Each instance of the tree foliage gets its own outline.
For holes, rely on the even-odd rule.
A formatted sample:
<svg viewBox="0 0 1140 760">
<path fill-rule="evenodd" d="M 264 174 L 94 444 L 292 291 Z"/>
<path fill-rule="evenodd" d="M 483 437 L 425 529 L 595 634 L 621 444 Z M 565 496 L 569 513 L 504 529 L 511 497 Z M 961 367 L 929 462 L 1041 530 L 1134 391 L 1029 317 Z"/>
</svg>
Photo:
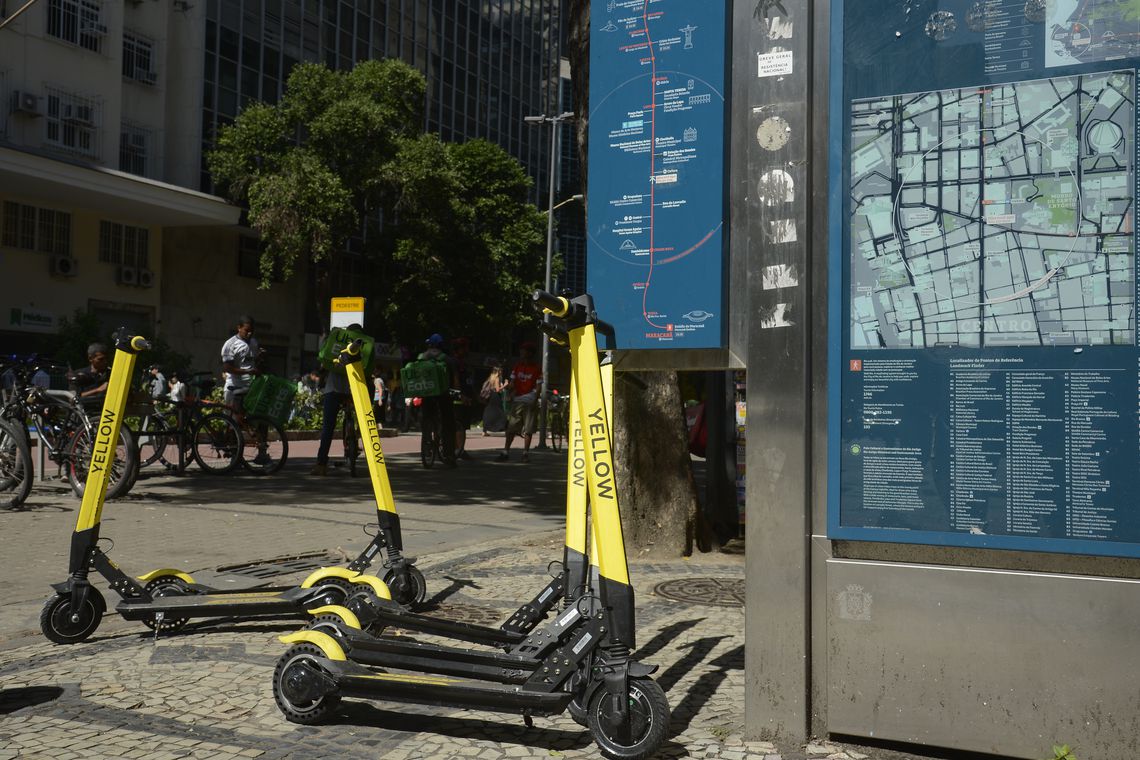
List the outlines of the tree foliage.
<svg viewBox="0 0 1140 760">
<path fill-rule="evenodd" d="M 361 242 L 375 273 L 368 295 L 382 305 L 381 314 L 389 337 L 416 338 L 433 330 L 473 336 L 501 337 L 531 317 L 524 304 L 527 293 L 542 279 L 544 216 L 527 202 L 531 182 L 519 164 L 499 147 L 482 140 L 450 145 L 421 130 L 425 84 L 422 75 L 402 61 L 363 61 L 350 71 L 333 71 L 320 64 L 300 64 L 291 71 L 281 103 L 249 105 L 232 124 L 222 129 L 208 159 L 214 180 L 229 197 L 249 208 L 248 219 L 263 239 L 262 287 L 268 287 L 274 271 L 290 277 L 304 261 L 316 266 L 319 304 L 328 297 L 328 275 L 351 241 Z"/>
</svg>

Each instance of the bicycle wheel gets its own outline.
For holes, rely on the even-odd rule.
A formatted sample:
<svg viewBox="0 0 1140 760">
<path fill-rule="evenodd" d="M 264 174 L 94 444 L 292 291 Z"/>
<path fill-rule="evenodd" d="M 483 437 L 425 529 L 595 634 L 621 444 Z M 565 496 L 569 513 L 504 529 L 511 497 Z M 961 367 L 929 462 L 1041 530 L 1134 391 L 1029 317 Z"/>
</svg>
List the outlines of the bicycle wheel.
<svg viewBox="0 0 1140 760">
<path fill-rule="evenodd" d="M 434 411 L 430 412 L 424 410 L 421 415 L 421 460 L 424 468 L 431 468 L 439 457 L 439 427 L 437 417 Z"/>
<path fill-rule="evenodd" d="M 246 415 L 242 430 L 242 445 L 241 463 L 254 474 L 263 475 L 275 473 L 283 467 L 288 458 L 288 440 L 282 427 L 272 420 L 266 417 Z"/>
<path fill-rule="evenodd" d="M 120 429 L 119 436 L 110 467 L 110 474 L 104 499 L 115 499 L 128 493 L 134 481 L 138 465 L 138 453 L 131 432 L 125 427 Z M 69 481 L 73 491 L 80 499 L 84 495 L 88 473 L 93 453 L 94 431 L 85 428 L 76 432 L 68 443 L 65 453 L 66 468 Z"/>
<path fill-rule="evenodd" d="M 191 429 L 192 456 L 202 470 L 211 474 L 223 474 L 231 472 L 237 466 L 240 459 L 242 447 L 242 436 L 236 422 L 227 414 L 217 412 L 205 415 L 195 422 Z"/>
<path fill-rule="evenodd" d="M 165 456 L 167 446 L 172 442 L 173 436 L 168 432 L 169 426 L 165 419 L 157 415 L 150 415 L 145 418 L 137 434 L 139 451 L 139 464 L 140 468 L 159 462 L 165 465 L 168 461 Z"/>
<path fill-rule="evenodd" d="M 33 485 L 34 473 L 30 451 L 24 431 L 19 429 L 12 423 L 6 420 L 0 420 L 0 507 L 19 507 L 27 498 Z"/>
</svg>

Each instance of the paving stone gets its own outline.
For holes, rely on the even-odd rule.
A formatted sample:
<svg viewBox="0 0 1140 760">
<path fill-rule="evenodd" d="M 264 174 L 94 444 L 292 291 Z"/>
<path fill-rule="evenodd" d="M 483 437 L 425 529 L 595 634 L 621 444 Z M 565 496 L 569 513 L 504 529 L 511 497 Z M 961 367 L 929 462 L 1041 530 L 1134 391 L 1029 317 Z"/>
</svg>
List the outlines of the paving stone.
<svg viewBox="0 0 1140 760">
<path fill-rule="evenodd" d="M 827 755 L 834 752 L 834 748 L 817 744 L 807 744 L 804 750 L 810 755 Z"/>
</svg>

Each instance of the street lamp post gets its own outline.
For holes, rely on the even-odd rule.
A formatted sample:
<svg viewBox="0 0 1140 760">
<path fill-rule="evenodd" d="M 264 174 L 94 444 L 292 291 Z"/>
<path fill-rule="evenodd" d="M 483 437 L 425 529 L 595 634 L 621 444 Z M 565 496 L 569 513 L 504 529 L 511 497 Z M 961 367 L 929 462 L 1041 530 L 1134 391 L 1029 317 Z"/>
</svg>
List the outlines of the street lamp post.
<svg viewBox="0 0 1140 760">
<path fill-rule="evenodd" d="M 564 121 L 574 119 L 574 112 L 564 112 L 556 116 L 541 115 L 524 117 L 525 122 L 535 126 L 550 123 L 551 129 L 548 196 L 546 254 L 544 288 L 548 293 L 551 288 L 553 245 L 553 212 L 556 208 L 554 203 L 556 182 L 556 172 L 559 164 L 558 145 L 559 125 Z M 542 359 L 541 364 L 543 381 L 540 395 L 539 418 L 539 437 L 537 449 L 546 449 L 547 416 L 548 400 L 549 343 L 545 338 L 542 342 Z"/>
</svg>

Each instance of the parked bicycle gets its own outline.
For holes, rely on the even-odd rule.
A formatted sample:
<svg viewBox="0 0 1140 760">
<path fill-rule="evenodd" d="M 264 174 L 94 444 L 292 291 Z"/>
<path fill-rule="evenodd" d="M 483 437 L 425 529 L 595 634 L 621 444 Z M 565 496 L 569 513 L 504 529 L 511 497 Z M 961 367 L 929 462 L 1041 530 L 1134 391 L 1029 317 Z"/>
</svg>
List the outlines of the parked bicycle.
<svg viewBox="0 0 1140 760">
<path fill-rule="evenodd" d="M 95 425 L 74 392 L 48 389 L 34 383 L 33 378 L 38 372 L 49 372 L 60 367 L 47 360 L 34 356 L 26 358 L 11 358 L 0 363 L 0 373 L 12 379 L 12 390 L 0 410 L 0 418 L 8 423 L 0 443 L 0 459 L 12 463 L 5 469 L 0 469 L 0 491 L 9 495 L 4 499 L 8 506 L 18 506 L 26 499 L 33 483 L 35 469 L 31 455 L 33 431 L 37 450 L 57 465 L 57 477 L 67 479 L 74 493 L 82 498 L 95 437 Z M 132 487 L 138 471 L 136 445 L 129 430 L 123 429 L 113 456 L 106 498 L 111 499 L 125 495 Z"/>
<path fill-rule="evenodd" d="M 171 404 L 159 401 L 153 405 L 151 412 L 141 417 L 139 425 L 140 460 L 149 464 L 159 462 L 176 469 L 192 459 L 204 472 L 211 474 L 226 474 L 241 466 L 256 474 L 271 474 L 283 467 L 288 455 L 288 442 L 284 430 L 276 422 L 263 416 L 237 413 L 222 404 L 206 399 L 213 387 L 212 373 L 204 372 L 191 375 L 188 383 L 191 393 L 186 402 Z"/>
</svg>

